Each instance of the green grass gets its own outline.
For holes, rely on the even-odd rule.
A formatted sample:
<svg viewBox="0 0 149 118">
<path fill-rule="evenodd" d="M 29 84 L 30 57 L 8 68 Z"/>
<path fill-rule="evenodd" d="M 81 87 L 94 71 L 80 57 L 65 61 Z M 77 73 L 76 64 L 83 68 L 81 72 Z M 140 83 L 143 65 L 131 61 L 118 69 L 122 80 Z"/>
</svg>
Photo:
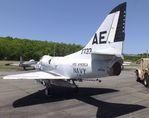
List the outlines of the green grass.
<svg viewBox="0 0 149 118">
<path fill-rule="evenodd" d="M 11 71 L 16 70 L 20 70 L 23 69 L 18 66 L 7 65 L 5 64 L 15 63 L 19 63 L 19 61 L 0 61 L 0 71 Z"/>
</svg>

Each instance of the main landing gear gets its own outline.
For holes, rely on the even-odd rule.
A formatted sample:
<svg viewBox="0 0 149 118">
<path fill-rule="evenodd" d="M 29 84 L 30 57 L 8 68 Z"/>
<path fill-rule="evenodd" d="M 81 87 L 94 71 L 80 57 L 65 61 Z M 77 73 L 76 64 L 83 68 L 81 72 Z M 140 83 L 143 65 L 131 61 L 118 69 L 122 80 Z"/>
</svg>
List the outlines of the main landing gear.
<svg viewBox="0 0 149 118">
<path fill-rule="evenodd" d="M 49 97 L 50 95 L 51 97 L 51 88 L 52 88 L 51 84 L 46 84 L 45 87 L 46 85 L 45 91 L 45 95 Z"/>
<path fill-rule="evenodd" d="M 53 81 L 44 81 L 43 84 L 45 87 L 45 95 L 47 96 L 51 96 L 54 89 L 54 87 L 59 86 L 59 90 L 61 86 L 62 87 L 63 87 L 67 89 L 73 88 L 75 93 L 78 93 L 79 89 L 74 80 L 70 80 L 73 82 L 68 81 L 54 80 L 56 81 L 51 80 Z"/>
<path fill-rule="evenodd" d="M 79 92 L 79 88 L 78 87 L 74 81 L 75 80 L 72 80 L 74 87 L 75 85 L 74 92 L 77 93 Z"/>
</svg>

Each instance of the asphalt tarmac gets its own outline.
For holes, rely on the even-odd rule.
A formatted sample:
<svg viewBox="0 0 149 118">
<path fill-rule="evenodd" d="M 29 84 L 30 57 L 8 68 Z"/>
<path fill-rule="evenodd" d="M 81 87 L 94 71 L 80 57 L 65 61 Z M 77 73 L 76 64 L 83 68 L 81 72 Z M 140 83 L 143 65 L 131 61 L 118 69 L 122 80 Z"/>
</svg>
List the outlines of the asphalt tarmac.
<svg viewBox="0 0 149 118">
<path fill-rule="evenodd" d="M 57 88 L 53 89 L 53 96 L 48 97 L 44 95 L 44 87 L 39 84 L 34 80 L 4 80 L 0 79 L 0 118 L 113 118 L 117 117 L 122 118 L 149 118 L 149 89 L 145 88 L 142 84 L 135 81 L 135 75 L 133 71 L 123 71 L 120 76 L 103 78 L 101 83 L 97 82 L 88 81 L 82 82 L 76 82 L 80 88 L 78 93 L 74 93 L 74 90 L 71 88 Z M 5 75 L 10 74 L 21 73 L 19 72 L 12 71 L 10 72 L 4 72 L 0 71 L 0 78 Z"/>
</svg>

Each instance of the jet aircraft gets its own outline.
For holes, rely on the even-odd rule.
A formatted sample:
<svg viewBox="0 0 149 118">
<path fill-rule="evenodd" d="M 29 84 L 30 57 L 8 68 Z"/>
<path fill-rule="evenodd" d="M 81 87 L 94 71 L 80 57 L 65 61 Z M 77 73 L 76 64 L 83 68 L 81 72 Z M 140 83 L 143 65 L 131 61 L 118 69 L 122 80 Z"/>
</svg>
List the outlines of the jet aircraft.
<svg viewBox="0 0 149 118">
<path fill-rule="evenodd" d="M 24 58 L 20 57 L 20 62 L 19 67 L 22 67 L 24 71 L 25 70 L 26 70 L 27 67 L 33 67 L 34 70 L 35 68 L 35 67 L 37 63 L 38 62 L 33 59 L 28 60 L 30 61 L 23 61 L 23 59 Z"/>
<path fill-rule="evenodd" d="M 28 60 L 30 61 L 23 61 L 23 59 L 21 55 L 20 57 L 20 62 L 18 63 L 7 63 L 6 66 L 10 66 L 8 65 L 14 66 L 18 66 L 23 68 L 23 70 L 27 70 L 28 69 L 26 68 L 33 67 L 34 70 L 35 68 L 35 66 L 37 63 L 38 62 L 33 59 Z"/>
<path fill-rule="evenodd" d="M 123 61 L 123 54 L 122 56 L 123 49 L 123 45 L 125 37 L 125 32 L 126 10 L 126 2 L 125 2 L 112 9 L 112 10 L 107 16 L 98 29 L 84 48 L 81 50 L 72 54 L 61 57 L 53 57 L 48 55 L 44 55 L 36 65 L 35 69 L 36 67 L 37 72 L 32 72 L 23 74 L 9 75 L 8 75 L 2 78 L 5 79 L 34 79 L 40 81 L 45 87 L 45 93 L 49 96 L 52 85 L 54 85 L 61 86 L 64 82 L 65 84 L 63 85 L 70 84 L 75 85 L 77 90 L 77 84 L 76 86 L 75 81 L 80 81 L 91 80 L 94 78 L 99 78 L 109 76 L 118 76 L 121 72 Z"/>
</svg>

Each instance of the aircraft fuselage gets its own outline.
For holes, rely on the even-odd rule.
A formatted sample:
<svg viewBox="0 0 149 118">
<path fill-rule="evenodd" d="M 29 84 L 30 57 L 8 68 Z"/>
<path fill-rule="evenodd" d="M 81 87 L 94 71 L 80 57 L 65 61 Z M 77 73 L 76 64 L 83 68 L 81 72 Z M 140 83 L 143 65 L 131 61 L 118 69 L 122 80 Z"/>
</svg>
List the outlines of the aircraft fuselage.
<svg viewBox="0 0 149 118">
<path fill-rule="evenodd" d="M 109 59 L 90 59 L 73 59 L 65 57 L 53 57 L 46 55 L 42 57 L 42 58 L 37 65 L 36 68 L 37 69 L 44 71 L 53 71 L 55 73 L 59 73 L 61 75 L 67 76 L 71 78 L 72 79 L 77 79 L 92 78 L 96 78 L 103 77 L 107 76 L 112 75 L 112 70 L 113 60 Z M 113 59 L 115 60 L 113 61 L 119 61 L 117 60 Z"/>
</svg>

